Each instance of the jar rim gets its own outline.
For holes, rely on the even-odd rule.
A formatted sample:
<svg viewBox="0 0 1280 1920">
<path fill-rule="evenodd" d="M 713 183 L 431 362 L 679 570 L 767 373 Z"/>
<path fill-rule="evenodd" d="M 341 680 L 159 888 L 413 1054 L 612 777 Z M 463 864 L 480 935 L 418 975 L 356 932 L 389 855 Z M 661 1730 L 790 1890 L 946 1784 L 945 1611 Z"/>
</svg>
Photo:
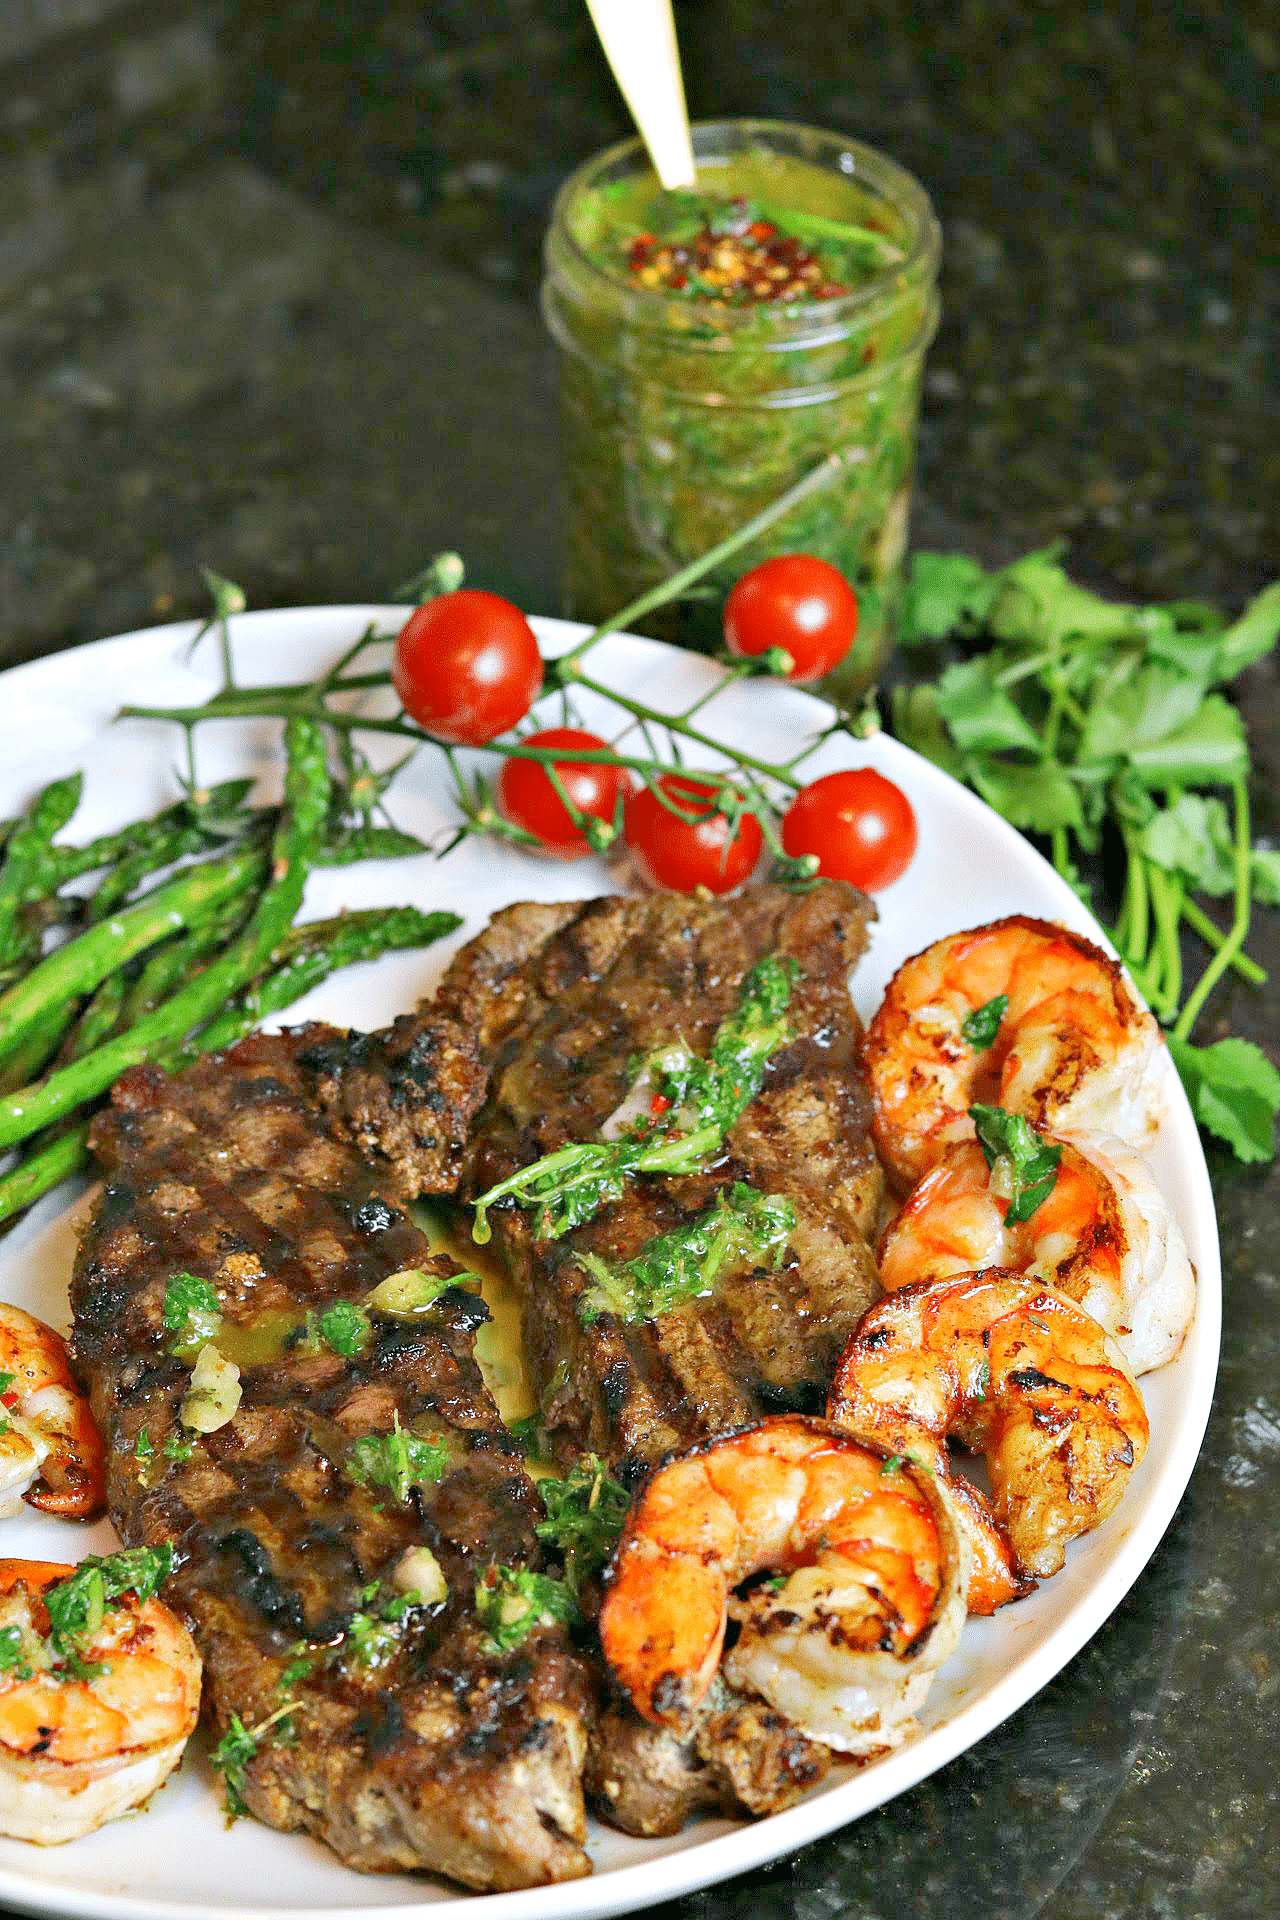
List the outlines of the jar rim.
<svg viewBox="0 0 1280 1920">
<path fill-rule="evenodd" d="M 919 280 L 936 278 L 941 247 L 941 230 L 927 190 L 909 171 L 883 152 L 850 136 L 804 123 L 745 117 L 692 123 L 691 132 L 696 157 L 701 146 L 708 159 L 755 144 L 787 154 L 804 139 L 837 147 L 855 162 L 854 168 L 825 167 L 867 184 L 911 223 L 903 258 L 869 275 L 863 284 L 837 297 L 808 304 L 779 304 L 776 310 L 793 340 L 802 335 L 808 345 L 841 337 L 854 322 L 861 323 L 880 306 L 896 306 Z M 553 279 L 565 268 L 592 289 L 593 294 L 643 331 L 670 332 L 671 294 L 665 289 L 635 287 L 596 264 L 571 231 L 568 216 L 571 206 L 594 177 L 645 150 L 638 136 L 631 136 L 590 157 L 571 173 L 556 193 L 546 240 L 546 274 Z M 724 307 L 715 316 L 722 337 L 758 320 L 760 306 Z M 681 302 L 683 314 L 697 314 L 699 301 Z M 822 169 L 824 163 L 815 157 L 796 154 Z"/>
</svg>

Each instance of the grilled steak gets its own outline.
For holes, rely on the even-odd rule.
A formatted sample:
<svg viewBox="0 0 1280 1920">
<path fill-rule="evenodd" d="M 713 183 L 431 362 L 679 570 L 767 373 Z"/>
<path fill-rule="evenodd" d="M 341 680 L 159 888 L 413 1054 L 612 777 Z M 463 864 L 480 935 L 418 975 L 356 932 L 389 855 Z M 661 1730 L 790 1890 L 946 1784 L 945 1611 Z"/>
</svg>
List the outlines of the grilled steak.
<svg viewBox="0 0 1280 1920">
<path fill-rule="evenodd" d="M 879 1290 L 868 1236 L 874 1232 L 883 1188 L 858 1061 L 860 1032 L 847 987 L 874 909 L 854 888 L 827 882 L 802 895 L 762 886 L 723 902 L 658 895 L 507 909 L 459 955 L 430 1007 L 354 1049 L 312 1053 L 327 1109 L 409 1194 L 453 1189 L 470 1199 L 546 1153 L 596 1137 L 626 1099 L 639 1060 L 675 1040 L 706 1057 L 719 1024 L 736 1009 L 747 971 L 766 954 L 796 963 L 786 1018 L 791 1038 L 770 1060 L 761 1091 L 736 1122 L 712 1171 L 693 1177 L 632 1179 L 622 1197 L 561 1239 L 539 1239 L 531 1213 L 500 1204 L 491 1215 L 496 1247 L 523 1296 L 525 1342 L 549 1439 L 563 1460 L 592 1448 L 632 1481 L 670 1450 L 777 1409 L 821 1407 L 842 1341 Z M 673 1833 L 696 1807 L 763 1814 L 788 1805 L 825 1773 L 831 1756 L 757 1701 L 745 1701 L 717 1683 L 717 1693 L 684 1736 L 643 1723 L 622 1700 L 608 1706 L 594 1731 L 587 1764 L 587 1788 L 608 1819 L 632 1833 Z M 796 1217 L 782 1265 L 730 1260 L 710 1293 L 646 1320 L 582 1311 L 593 1280 L 583 1256 L 616 1265 L 702 1214 L 737 1180 L 790 1201 Z"/>
<path fill-rule="evenodd" d="M 762 1091 L 734 1127 L 713 1172 L 691 1178 L 634 1180 L 623 1197 L 564 1239 L 538 1240 L 528 1213 L 502 1206 L 492 1214 L 496 1243 L 525 1300 L 525 1339 L 547 1426 L 566 1457 L 591 1447 L 626 1475 L 690 1441 L 777 1409 L 820 1407 L 843 1339 L 878 1290 L 869 1244 L 882 1191 L 857 1056 L 860 1032 L 846 986 L 874 910 L 856 889 L 829 881 L 802 895 L 763 885 L 725 902 L 656 895 L 507 908 L 454 962 L 435 1001 L 384 1037 L 312 1054 L 327 1109 L 409 1194 L 460 1187 L 471 1196 L 566 1143 L 593 1139 L 626 1096 L 638 1059 L 677 1039 L 705 1055 L 719 1023 L 734 1011 L 747 970 L 767 953 L 795 961 L 786 1044 L 770 1061 Z M 583 1252 L 615 1264 L 701 1214 L 736 1180 L 789 1199 L 797 1219 L 782 1266 L 727 1264 L 711 1294 L 644 1322 L 606 1314 L 584 1326 L 581 1305 L 592 1280 L 579 1261 Z"/>
<path fill-rule="evenodd" d="M 74 1352 L 111 1453 L 110 1512 L 128 1543 L 173 1542 L 179 1562 L 165 1595 L 189 1617 L 206 1662 L 206 1708 L 217 1738 L 239 1723 L 251 1736 L 227 1774 L 249 1808 L 272 1827 L 309 1830 L 362 1870 L 432 1869 L 482 1889 L 514 1888 L 588 1873 L 581 1775 L 592 1698 L 587 1673 L 558 1626 L 542 1624 L 505 1654 L 475 1612 L 474 1585 L 493 1561 L 537 1568 L 539 1500 L 474 1363 L 474 1334 L 487 1312 L 477 1297 L 447 1283 L 453 1274 L 358 1155 L 330 1137 L 299 1070 L 298 1054 L 334 1045 L 330 1029 L 292 1036 L 255 1037 L 173 1079 L 143 1067 L 124 1075 L 92 1138 L 109 1180 L 80 1250 L 73 1282 Z M 202 1334 L 240 1368 L 241 1399 L 233 1417 L 201 1434 L 178 1420 Z M 387 1277 L 417 1270 L 444 1285 L 434 1306 L 410 1319 L 375 1311 L 333 1320 L 334 1302 L 360 1302 Z M 212 1284 L 222 1318 L 213 1328 L 183 1316 L 176 1274 Z M 405 1612 L 399 1590 L 408 1583 L 424 1597 Z"/>
</svg>

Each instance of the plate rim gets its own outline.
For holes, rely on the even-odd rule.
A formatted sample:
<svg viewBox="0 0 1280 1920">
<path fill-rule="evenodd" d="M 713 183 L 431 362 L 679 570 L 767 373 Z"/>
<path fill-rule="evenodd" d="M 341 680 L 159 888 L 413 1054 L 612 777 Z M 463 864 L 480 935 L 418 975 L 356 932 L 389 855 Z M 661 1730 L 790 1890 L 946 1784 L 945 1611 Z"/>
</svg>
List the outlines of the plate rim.
<svg viewBox="0 0 1280 1920">
<path fill-rule="evenodd" d="M 947 1720 L 850 1778 L 775 1815 L 697 1840 L 697 1825 L 688 1827 L 689 1844 L 566 1883 L 484 1894 L 433 1881 L 443 1893 L 430 1900 L 289 1907 L 216 1904 L 67 1888 L 0 1866 L 0 1899 L 16 1900 L 21 1911 L 75 1915 L 81 1920 L 240 1920 L 381 1920 L 392 1913 L 424 1917 L 482 1900 L 487 1920 L 598 1920 L 692 1893 L 755 1869 L 852 1823 L 946 1766 L 1027 1703 L 1082 1649 L 1121 1603 L 1150 1560 L 1174 1517 L 1198 1458 L 1210 1413 L 1220 1357 L 1222 1283 L 1216 1208 L 1204 1152 L 1181 1083 L 1170 1066 L 1168 1092 L 1179 1133 L 1194 1142 L 1188 1207 L 1198 1216 L 1208 1261 L 1197 1269 L 1196 1360 L 1191 1392 L 1182 1404 L 1173 1449 L 1137 1520 L 1119 1543 L 1096 1589 L 1072 1607 L 1034 1652 Z M 1028 840 L 970 790 L 901 742 L 884 733 L 875 736 L 874 752 L 900 764 L 1040 866 L 1061 900 L 1064 918 L 1114 953 L 1104 930 Z M 93 654 L 97 660 L 189 643 L 204 623 L 194 617 L 136 629 L 38 657 L 0 671 L 0 691 L 31 695 Z M 305 623 L 404 622 L 408 609 L 386 602 L 335 603 L 252 610 L 231 617 L 232 635 Z M 548 657 L 567 649 L 590 628 L 550 616 L 528 616 Z M 688 662 L 681 650 L 645 636 L 619 632 L 601 642 L 601 651 L 635 648 Z M 813 706 L 815 719 L 831 710 L 807 689 L 780 690 Z M 0 1242 L 0 1267 L 9 1265 L 10 1248 Z M 840 1803 L 855 1796 L 859 1805 L 845 1813 Z"/>
</svg>

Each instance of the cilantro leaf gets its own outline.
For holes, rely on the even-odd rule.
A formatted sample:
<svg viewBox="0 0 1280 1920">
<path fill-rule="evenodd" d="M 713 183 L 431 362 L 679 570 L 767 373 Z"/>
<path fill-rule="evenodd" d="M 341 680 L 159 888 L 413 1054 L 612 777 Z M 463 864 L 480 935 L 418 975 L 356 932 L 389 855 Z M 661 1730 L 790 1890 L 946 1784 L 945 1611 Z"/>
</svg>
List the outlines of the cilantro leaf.
<svg viewBox="0 0 1280 1920">
<path fill-rule="evenodd" d="M 355 1303 L 340 1299 L 319 1313 L 316 1324 L 322 1337 L 332 1351 L 346 1358 L 354 1358 L 370 1340 L 372 1329 L 367 1314 Z"/>
<path fill-rule="evenodd" d="M 538 1626 L 580 1624 L 582 1616 L 574 1595 L 563 1581 L 525 1569 L 499 1565 L 490 1567 L 475 1588 L 476 1611 L 497 1652 L 507 1652 L 517 1646 Z"/>
<path fill-rule="evenodd" d="M 537 1487 L 546 1509 L 546 1518 L 535 1524 L 536 1537 L 560 1548 L 564 1558 L 565 1582 L 575 1599 L 580 1597 L 583 1584 L 602 1569 L 611 1554 L 631 1500 L 625 1488 L 609 1474 L 603 1462 L 595 1454 L 587 1454 L 563 1479 L 543 1478 Z"/>
<path fill-rule="evenodd" d="M 974 659 L 946 667 L 937 684 L 937 709 L 957 746 L 964 752 L 995 752 L 1018 748 L 1039 755 L 1042 741 L 1008 693 L 996 683 L 997 664 L 992 655 L 982 655 Z"/>
<path fill-rule="evenodd" d="M 387 1488 L 400 1503 L 407 1501 L 413 1488 L 430 1486 L 440 1480 L 448 1464 L 449 1450 L 446 1442 L 425 1440 L 402 1426 L 397 1413 L 392 1431 L 364 1434 L 354 1441 L 343 1464 L 343 1471 L 353 1483 Z"/>
<path fill-rule="evenodd" d="M 1080 832 L 1085 822 L 1080 792 L 1064 770 L 1049 762 L 1026 765 L 990 760 L 972 767 L 971 782 L 982 798 L 1012 824 L 1025 831 L 1048 835 L 1061 827 Z"/>
<path fill-rule="evenodd" d="M 1009 994 L 999 994 L 971 1012 L 962 1023 L 961 1034 L 966 1043 L 978 1050 L 986 1050 L 994 1044 L 1009 1004 Z"/>
<path fill-rule="evenodd" d="M 983 625 L 1000 585 L 1000 575 L 987 573 L 977 561 L 965 555 L 921 552 L 914 556 L 903 597 L 900 640 L 907 647 L 929 640 L 939 640 L 958 629 Z"/>
<path fill-rule="evenodd" d="M 1273 582 L 1259 592 L 1236 621 L 1219 636 L 1216 678 L 1231 679 L 1246 667 L 1269 654 L 1280 638 L 1280 582 Z"/>
<path fill-rule="evenodd" d="M 141 1604 L 154 1595 L 173 1568 L 173 1550 L 167 1542 L 161 1547 L 125 1549 L 106 1557 L 88 1556 L 70 1575 L 47 1589 L 43 1597 L 51 1625 L 50 1638 L 58 1652 L 73 1652 L 76 1641 L 96 1631 L 109 1607 L 131 1592 Z"/>
<path fill-rule="evenodd" d="M 726 1191 L 721 1192 L 710 1209 L 691 1222 L 656 1238 L 631 1260 L 614 1266 L 588 1252 L 578 1258 L 595 1283 L 579 1300 L 578 1313 L 584 1324 L 590 1324 L 606 1312 L 632 1323 L 655 1318 L 688 1300 L 710 1292 L 720 1271 L 749 1260 L 754 1265 L 779 1265 L 795 1227 L 795 1209 L 787 1198 L 758 1192 L 737 1181 Z"/>
<path fill-rule="evenodd" d="M 1247 1163 L 1270 1160 L 1276 1151 L 1275 1120 L 1280 1108 L 1280 1073 L 1257 1045 L 1232 1036 L 1203 1047 L 1169 1036 L 1169 1047 L 1198 1123 L 1226 1143 L 1238 1159 Z"/>
<path fill-rule="evenodd" d="M 1131 765 L 1146 785 L 1161 788 L 1180 785 L 1225 783 L 1245 775 L 1249 764 L 1243 720 L 1235 707 L 1220 694 L 1208 694 L 1190 720 L 1162 738 L 1131 747 L 1127 755 Z"/>
<path fill-rule="evenodd" d="M 979 1142 L 991 1173 L 990 1191 L 1007 1202 L 1005 1221 L 1014 1225 L 1028 1220 L 1055 1187 L 1062 1146 L 1051 1144 L 1035 1132 L 1023 1117 L 993 1105 L 975 1104 L 970 1108 Z"/>
<path fill-rule="evenodd" d="M 178 1336 L 170 1349 L 179 1358 L 192 1353 L 214 1336 L 221 1326 L 223 1317 L 216 1291 L 208 1281 L 188 1272 L 180 1272 L 171 1276 L 166 1287 L 163 1308 L 164 1326 Z"/>
</svg>

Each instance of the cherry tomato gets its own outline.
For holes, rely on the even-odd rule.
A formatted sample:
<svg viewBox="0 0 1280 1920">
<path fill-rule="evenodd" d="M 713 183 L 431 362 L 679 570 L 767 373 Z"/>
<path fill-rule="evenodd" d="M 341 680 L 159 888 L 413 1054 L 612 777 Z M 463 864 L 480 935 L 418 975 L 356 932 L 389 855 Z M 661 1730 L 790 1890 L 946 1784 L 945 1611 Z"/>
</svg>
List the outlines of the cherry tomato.
<svg viewBox="0 0 1280 1920">
<path fill-rule="evenodd" d="M 641 879 L 651 887 L 687 892 L 701 885 L 716 893 L 728 892 L 747 878 L 760 856 L 763 836 L 756 818 L 744 813 L 734 832 L 726 815 L 716 812 L 691 822 L 670 811 L 647 786 L 632 793 L 625 806 L 625 836 Z M 659 775 L 658 786 L 686 811 L 698 811 L 715 802 L 719 790 L 715 785 L 680 774 Z"/>
<path fill-rule="evenodd" d="M 846 880 L 870 892 L 887 886 L 903 873 L 913 857 L 917 842 L 916 820 L 909 802 L 900 789 L 872 768 L 835 772 L 817 779 L 799 792 L 782 819 L 781 838 L 785 851 L 792 856 L 817 855 L 821 875 Z"/>
<path fill-rule="evenodd" d="M 821 558 L 796 553 L 767 560 L 741 577 L 730 591 L 724 608 L 724 634 L 729 651 L 740 657 L 754 657 L 777 645 L 790 655 L 794 664 L 786 677 L 799 682 L 814 680 L 833 669 L 847 652 L 857 632 L 859 611 L 855 593 L 843 574 Z"/>
<path fill-rule="evenodd" d="M 503 817 L 534 835 L 549 852 L 571 859 L 589 850 L 585 829 L 575 824 L 546 771 L 544 762 L 516 757 L 505 759 L 498 780 L 498 805 Z M 550 764 L 579 812 L 612 824 L 618 799 L 631 789 L 626 769 L 601 763 L 557 757 Z M 597 734 L 563 726 L 532 733 L 521 742 L 525 746 L 552 749 L 608 751 L 608 743 Z"/>
<path fill-rule="evenodd" d="M 406 712 L 436 739 L 459 745 L 482 745 L 514 726 L 528 711 L 542 687 L 543 666 L 536 639 L 524 615 L 512 603 L 487 591 L 464 588 L 426 602 L 412 613 L 396 640 L 391 677 Z"/>
</svg>

